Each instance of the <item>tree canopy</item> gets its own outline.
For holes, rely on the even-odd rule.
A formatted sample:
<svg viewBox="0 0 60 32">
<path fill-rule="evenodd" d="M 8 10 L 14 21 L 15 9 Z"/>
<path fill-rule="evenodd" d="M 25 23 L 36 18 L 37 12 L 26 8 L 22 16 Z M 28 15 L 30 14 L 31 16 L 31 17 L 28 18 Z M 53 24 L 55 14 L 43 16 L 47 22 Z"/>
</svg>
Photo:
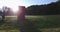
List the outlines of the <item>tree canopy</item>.
<svg viewBox="0 0 60 32">
<path fill-rule="evenodd" d="M 29 15 L 59 15 L 60 13 L 60 1 L 56 1 L 58 2 L 53 2 L 49 4 L 39 5 L 32 5 L 27 8 L 26 9 L 26 14 Z"/>
</svg>

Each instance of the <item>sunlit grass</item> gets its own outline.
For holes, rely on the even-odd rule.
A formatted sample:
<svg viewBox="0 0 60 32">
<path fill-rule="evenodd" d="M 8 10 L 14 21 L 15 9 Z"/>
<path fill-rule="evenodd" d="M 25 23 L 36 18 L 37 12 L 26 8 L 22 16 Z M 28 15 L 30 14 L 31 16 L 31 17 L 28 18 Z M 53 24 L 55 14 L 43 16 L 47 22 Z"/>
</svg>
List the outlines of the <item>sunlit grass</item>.
<svg viewBox="0 0 60 32">
<path fill-rule="evenodd" d="M 26 18 L 25 19 L 32 21 L 40 21 L 40 24 L 42 24 L 47 21 L 52 22 L 50 23 L 56 24 L 60 23 L 60 15 L 47 15 L 49 16 L 45 15 L 37 15 L 39 16 L 35 15 L 37 16 L 28 15 L 24 17 Z M 17 16 L 6 16 L 5 19 L 5 21 L 12 21 L 17 20 Z M 60 30 L 60 28 L 59 27 L 55 28 L 56 27 L 52 28 L 46 28 L 40 29 L 44 32 L 48 30 L 53 30 L 51 29 L 56 30 Z M 9 31 L 13 31 L 13 32 L 17 30 L 7 30 Z M 0 31 L 4 32 L 6 30 L 0 30 Z M 1 17 L 0 15 L 0 19 L 1 21 Z M 18 28 L 17 31 L 18 32 Z M 6 27 L 6 26 L 5 25 L 5 27 Z"/>
<path fill-rule="evenodd" d="M 0 32 L 21 32 L 18 30 L 0 30 Z"/>
<path fill-rule="evenodd" d="M 7 16 L 6 15 L 5 20 L 9 19 L 7 20 L 17 20 L 17 16 Z"/>
</svg>

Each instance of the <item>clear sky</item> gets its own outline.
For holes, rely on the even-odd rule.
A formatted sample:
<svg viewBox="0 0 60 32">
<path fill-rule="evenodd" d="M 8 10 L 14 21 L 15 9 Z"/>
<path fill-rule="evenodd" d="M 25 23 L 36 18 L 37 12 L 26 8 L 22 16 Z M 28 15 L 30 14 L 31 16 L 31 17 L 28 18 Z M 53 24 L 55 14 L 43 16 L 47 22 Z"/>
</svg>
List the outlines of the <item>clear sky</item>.
<svg viewBox="0 0 60 32">
<path fill-rule="evenodd" d="M 47 4 L 52 2 L 56 2 L 58 0 L 0 0 L 0 9 L 2 6 L 6 6 L 11 8 L 15 11 L 16 10 L 18 10 L 18 6 L 26 6 L 27 7 L 31 5 L 36 5 Z"/>
</svg>

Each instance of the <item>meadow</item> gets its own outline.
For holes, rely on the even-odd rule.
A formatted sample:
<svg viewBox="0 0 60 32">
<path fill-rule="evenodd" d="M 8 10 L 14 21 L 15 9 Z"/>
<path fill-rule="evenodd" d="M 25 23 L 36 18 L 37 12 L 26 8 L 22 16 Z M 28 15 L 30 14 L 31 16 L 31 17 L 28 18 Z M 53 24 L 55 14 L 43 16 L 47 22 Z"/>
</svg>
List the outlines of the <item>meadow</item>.
<svg viewBox="0 0 60 32">
<path fill-rule="evenodd" d="M 48 32 L 48 30 L 55 30 L 53 31 L 58 30 L 60 30 L 60 15 L 26 15 L 25 18 L 27 20 L 33 22 L 37 25 L 38 25 L 39 29 L 43 32 Z M 8 31 L 11 32 L 11 31 L 14 32 L 19 32 L 18 28 L 13 24 L 16 24 L 17 18 L 17 16 L 7 16 L 6 15 L 5 20 L 6 24 L 5 22 L 1 27 L 0 25 L 0 32 Z M 9 26 L 9 23 L 13 25 Z M 1 20 L 1 15 L 0 17 L 0 22 Z M 15 23 L 12 23 L 13 22 Z"/>
</svg>

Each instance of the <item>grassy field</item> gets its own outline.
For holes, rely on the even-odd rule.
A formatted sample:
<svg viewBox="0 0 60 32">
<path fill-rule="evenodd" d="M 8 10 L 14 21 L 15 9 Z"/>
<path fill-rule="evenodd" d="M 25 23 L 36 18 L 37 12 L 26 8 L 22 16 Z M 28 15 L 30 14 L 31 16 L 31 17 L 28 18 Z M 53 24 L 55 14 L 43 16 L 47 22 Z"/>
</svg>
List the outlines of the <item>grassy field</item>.
<svg viewBox="0 0 60 32">
<path fill-rule="evenodd" d="M 39 28 L 44 28 L 40 30 L 44 31 L 42 32 L 47 32 L 48 30 L 52 30 L 57 29 L 55 30 L 60 30 L 60 15 L 40 15 L 36 16 L 38 15 L 34 16 L 28 15 L 24 17 L 26 18 L 25 19 L 29 20 L 30 21 L 34 21 L 41 27 Z M 6 16 L 5 19 L 6 22 L 11 21 L 17 21 L 17 16 Z M 18 32 L 19 32 L 18 28 L 17 31 L 15 30 L 8 30 L 8 31 L 12 31 L 15 32 L 13 31 Z M 0 30 L 0 32 L 3 32 L 7 30 Z M 0 19 L 1 21 L 1 17 L 0 15 Z M 4 27 L 6 27 L 5 25 Z M 7 25 L 7 24 L 6 23 L 6 25 Z M 57 26 L 56 27 L 56 25 L 57 25 Z M 3 27 L 2 26 L 2 28 L 3 28 Z"/>
<path fill-rule="evenodd" d="M 0 30 L 0 32 L 19 32 L 19 30 Z"/>
</svg>

